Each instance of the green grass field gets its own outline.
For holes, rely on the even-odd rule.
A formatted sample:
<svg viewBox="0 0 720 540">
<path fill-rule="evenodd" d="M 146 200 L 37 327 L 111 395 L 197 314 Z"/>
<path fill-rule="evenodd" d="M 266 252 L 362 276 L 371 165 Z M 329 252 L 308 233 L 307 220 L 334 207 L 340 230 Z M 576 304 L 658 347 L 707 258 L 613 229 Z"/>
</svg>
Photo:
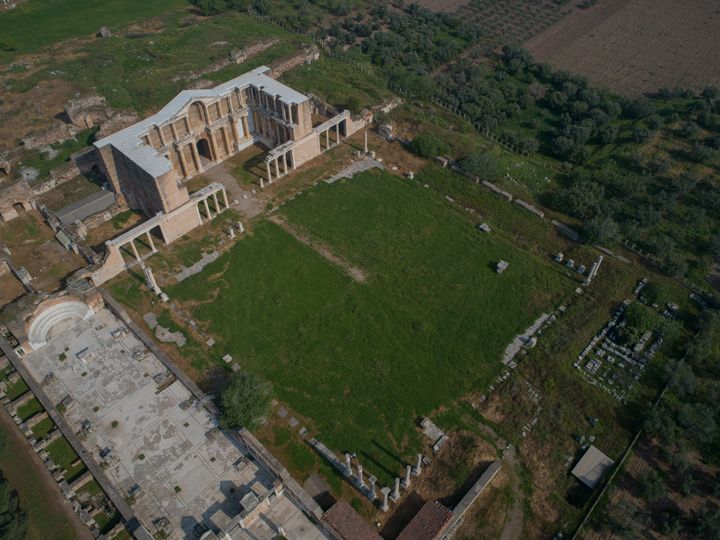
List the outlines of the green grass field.
<svg viewBox="0 0 720 540">
<path fill-rule="evenodd" d="M 188 6 L 187 0 L 154 0 L 146 2 L 139 2 L 135 0 L 108 0 L 101 2 L 90 2 L 79 0 L 30 0 L 19 4 L 16 8 L 2 14 L 0 18 L 0 37 L 15 51 L 0 51 L 0 62 L 4 63 L 17 55 L 33 52 L 57 42 L 98 32 L 101 26 L 113 27 L 156 16 L 175 8 Z"/>
<path fill-rule="evenodd" d="M 401 471 L 402 461 L 420 446 L 415 420 L 470 390 L 485 387 L 499 369 L 501 353 L 512 338 L 573 287 L 573 283 L 544 262 L 496 234 L 485 235 L 443 199 L 420 186 L 383 173 L 365 173 L 352 180 L 317 187 L 285 206 L 283 212 L 292 224 L 305 230 L 369 274 L 365 283 L 354 282 L 338 268 L 270 222 L 258 222 L 253 235 L 238 243 L 233 249 L 198 275 L 168 289 L 171 298 L 199 301 L 193 315 L 224 341 L 224 346 L 244 368 L 262 374 L 274 383 L 277 396 L 316 422 L 321 439 L 337 451 L 356 451 L 372 473 L 388 479 Z M 502 258 L 511 264 L 503 275 L 495 274 L 494 265 Z"/>
</svg>

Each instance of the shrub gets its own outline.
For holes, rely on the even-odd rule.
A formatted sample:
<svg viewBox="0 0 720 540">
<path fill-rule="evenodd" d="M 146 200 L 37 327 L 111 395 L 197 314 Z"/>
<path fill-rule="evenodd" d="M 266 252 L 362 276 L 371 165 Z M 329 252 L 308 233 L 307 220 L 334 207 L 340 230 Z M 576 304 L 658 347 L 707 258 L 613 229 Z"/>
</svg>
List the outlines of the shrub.
<svg viewBox="0 0 720 540">
<path fill-rule="evenodd" d="M 262 421 L 269 414 L 272 391 L 270 383 L 255 375 L 243 372 L 235 372 L 231 377 L 229 386 L 221 395 L 222 414 L 221 419 L 221 426 L 226 429 L 236 429 L 242 427 L 252 430 L 259 426 Z"/>
<path fill-rule="evenodd" d="M 426 158 L 430 158 L 447 153 L 449 152 L 450 148 L 447 143 L 435 135 L 428 133 L 421 133 L 413 139 L 410 145 L 411 150 L 418 155 Z"/>
</svg>

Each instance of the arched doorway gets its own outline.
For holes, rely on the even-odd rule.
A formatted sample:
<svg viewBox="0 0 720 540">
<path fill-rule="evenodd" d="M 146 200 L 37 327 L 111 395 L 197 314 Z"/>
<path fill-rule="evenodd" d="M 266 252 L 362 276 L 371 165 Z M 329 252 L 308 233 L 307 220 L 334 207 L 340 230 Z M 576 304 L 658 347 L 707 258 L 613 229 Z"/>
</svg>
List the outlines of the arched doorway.
<svg viewBox="0 0 720 540">
<path fill-rule="evenodd" d="M 198 140 L 196 144 L 198 154 L 202 157 L 212 161 L 213 159 L 210 147 L 207 139 L 203 138 Z"/>
</svg>

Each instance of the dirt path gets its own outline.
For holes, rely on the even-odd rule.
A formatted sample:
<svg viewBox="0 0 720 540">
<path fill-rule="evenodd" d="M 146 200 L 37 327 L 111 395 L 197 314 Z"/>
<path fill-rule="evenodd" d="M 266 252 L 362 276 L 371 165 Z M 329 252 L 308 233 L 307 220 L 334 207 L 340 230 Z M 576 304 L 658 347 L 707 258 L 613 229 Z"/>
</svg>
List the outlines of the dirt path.
<svg viewBox="0 0 720 540">
<path fill-rule="evenodd" d="M 92 540 L 93 536 L 88 528 L 82 523 L 70 504 L 62 494 L 58 485 L 47 470 L 39 457 L 32 449 L 28 441 L 17 428 L 4 407 L 0 407 L 0 429 L 6 434 L 8 441 L 8 452 L 12 461 L 21 461 L 34 470 L 35 474 L 33 478 L 28 478 L 26 472 L 20 467 L 3 467 L 2 473 L 14 488 L 18 489 L 21 503 L 27 512 L 30 523 L 28 538 L 67 538 L 64 534 L 71 527 L 74 538 L 82 540 Z M 49 508 L 28 507 L 28 501 L 31 497 L 22 486 L 38 481 L 42 484 L 43 498 L 34 502 L 49 503 Z M 54 530 L 46 529 L 32 518 L 39 513 L 46 514 L 54 513 L 61 515 L 65 518 L 69 527 L 62 527 L 60 523 L 52 523 Z M 43 524 L 47 524 L 47 520 L 43 519 Z"/>
<path fill-rule="evenodd" d="M 479 428 L 492 438 L 499 448 L 505 448 L 502 455 L 502 460 L 510 478 L 511 487 L 513 494 L 513 505 L 508 512 L 506 518 L 504 526 L 500 536 L 500 540 L 517 540 L 521 538 L 523 529 L 524 512 L 524 508 L 523 504 L 524 496 L 517 471 L 521 466 L 517 458 L 514 446 L 508 446 L 507 442 L 501 437 L 490 427 L 482 423 L 478 423 Z"/>
<path fill-rule="evenodd" d="M 508 512 L 505 524 L 499 540 L 516 540 L 521 538 L 523 527 L 524 514 L 523 501 L 524 497 L 517 472 L 519 464 L 515 455 L 515 448 L 511 446 L 503 455 L 503 461 L 509 466 L 510 472 L 511 485 L 513 494 L 513 506 Z"/>
<path fill-rule="evenodd" d="M 269 218 L 273 223 L 277 224 L 299 241 L 314 250 L 327 260 L 334 265 L 339 267 L 349 276 L 357 282 L 364 282 L 367 278 L 366 273 L 362 270 L 352 265 L 347 261 L 332 252 L 329 247 L 313 239 L 297 230 L 280 216 L 275 215 Z"/>
</svg>

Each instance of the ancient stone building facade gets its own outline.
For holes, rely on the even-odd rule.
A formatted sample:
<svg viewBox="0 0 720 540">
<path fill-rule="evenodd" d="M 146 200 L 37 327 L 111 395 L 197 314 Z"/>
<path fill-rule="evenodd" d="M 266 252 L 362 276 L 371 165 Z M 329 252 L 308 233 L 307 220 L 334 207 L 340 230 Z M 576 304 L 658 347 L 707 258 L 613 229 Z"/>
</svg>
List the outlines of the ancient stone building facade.
<svg viewBox="0 0 720 540">
<path fill-rule="evenodd" d="M 213 88 L 183 91 L 156 114 L 94 143 L 98 153 L 100 165 L 119 201 L 152 217 L 146 224 L 119 237 L 133 248 L 132 239 L 148 233 L 157 226 L 165 243 L 170 243 L 228 206 L 224 188 L 219 184 L 191 195 L 184 184 L 187 180 L 258 142 L 271 149 L 265 157 L 265 177 L 259 181 L 261 188 L 335 145 L 364 125 L 368 118 L 354 121 L 347 110 L 317 126 L 313 126 L 310 98 L 269 77 L 270 69 L 263 66 Z M 107 244 L 109 251 L 105 268 L 93 274 L 93 281 L 99 283 L 115 275 L 125 266 L 115 238 Z M 210 208 L 207 201 L 212 197 Z"/>
</svg>

